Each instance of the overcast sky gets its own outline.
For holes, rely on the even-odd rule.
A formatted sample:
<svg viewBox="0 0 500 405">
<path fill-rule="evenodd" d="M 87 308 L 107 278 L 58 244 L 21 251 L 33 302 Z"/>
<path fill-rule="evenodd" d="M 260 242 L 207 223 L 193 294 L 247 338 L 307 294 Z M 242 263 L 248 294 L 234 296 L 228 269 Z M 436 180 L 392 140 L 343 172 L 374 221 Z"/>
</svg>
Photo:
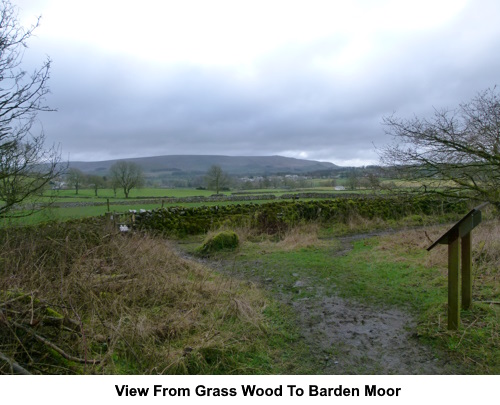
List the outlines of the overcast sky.
<svg viewBox="0 0 500 405">
<path fill-rule="evenodd" d="M 382 118 L 395 112 L 398 116 L 427 115 L 435 108 L 452 107 L 475 96 L 479 92 L 500 83 L 500 0 L 309 0 L 303 1 L 171 0 L 12 0 L 20 9 L 20 22 L 27 27 L 41 14 L 42 19 L 25 55 L 25 66 L 40 65 L 48 54 L 53 61 L 48 102 L 58 112 L 39 114 L 49 144 L 61 144 L 64 160 L 95 160 L 173 154 L 280 155 L 332 162 L 339 165 L 365 165 L 379 162 L 375 149 L 389 142 L 381 124 Z"/>
</svg>

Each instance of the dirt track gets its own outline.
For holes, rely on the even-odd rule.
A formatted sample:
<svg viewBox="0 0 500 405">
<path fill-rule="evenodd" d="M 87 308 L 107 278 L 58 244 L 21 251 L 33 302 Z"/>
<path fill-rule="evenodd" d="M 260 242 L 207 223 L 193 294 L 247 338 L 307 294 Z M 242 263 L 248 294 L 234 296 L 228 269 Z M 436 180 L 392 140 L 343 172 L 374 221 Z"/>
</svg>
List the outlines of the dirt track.
<svg viewBox="0 0 500 405">
<path fill-rule="evenodd" d="M 376 308 L 353 301 L 348 301 L 339 297 L 322 294 L 321 288 L 317 288 L 316 299 L 307 299 L 291 302 L 298 316 L 302 334 L 322 364 L 323 374 L 456 374 L 459 370 L 458 365 L 450 363 L 445 353 L 440 353 L 419 341 L 416 335 L 416 323 L 411 315 L 395 308 Z M 351 250 L 353 241 L 381 234 L 360 234 L 340 239 L 341 248 L 336 255 L 345 255 Z"/>
<path fill-rule="evenodd" d="M 302 334 L 321 363 L 324 374 L 454 374 L 457 368 L 450 364 L 443 355 L 439 357 L 415 337 L 415 324 L 407 314 L 395 309 L 374 309 L 358 303 L 348 302 L 337 297 L 325 297 L 319 300 L 311 300 L 297 301 L 292 304 L 298 315 Z"/>
<path fill-rule="evenodd" d="M 293 308 L 296 313 L 301 335 L 305 340 L 316 360 L 318 374 L 418 374 L 423 375 L 434 374 L 462 374 L 460 365 L 454 364 L 448 359 L 446 353 L 439 352 L 420 341 L 416 334 L 416 323 L 411 314 L 406 313 L 399 309 L 374 307 L 325 293 L 321 285 L 299 277 L 296 281 L 294 287 L 305 288 L 312 293 L 312 298 L 294 299 L 291 292 L 273 284 L 272 279 L 256 280 L 274 291 L 278 288 L 277 298 Z M 347 255 L 353 242 L 377 234 L 365 234 L 341 238 L 341 247 L 335 255 Z M 233 263 L 218 263 L 219 269 L 241 277 Z M 258 266 L 260 262 L 252 262 L 252 266 Z"/>
</svg>

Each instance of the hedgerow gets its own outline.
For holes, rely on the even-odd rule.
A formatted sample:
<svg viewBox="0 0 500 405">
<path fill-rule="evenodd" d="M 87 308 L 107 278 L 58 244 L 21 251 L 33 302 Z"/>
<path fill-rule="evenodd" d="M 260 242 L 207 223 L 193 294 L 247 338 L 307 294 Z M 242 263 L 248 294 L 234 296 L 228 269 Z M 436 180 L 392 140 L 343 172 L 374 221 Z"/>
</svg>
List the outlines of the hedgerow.
<svg viewBox="0 0 500 405">
<path fill-rule="evenodd" d="M 220 206 L 205 206 L 193 208 L 177 207 L 162 208 L 138 214 L 136 220 L 136 226 L 140 229 L 152 230 L 163 234 L 182 237 L 188 235 L 201 234 L 225 225 L 234 227 L 247 226 L 269 234 L 279 233 L 299 224 L 312 221 L 323 223 L 348 223 L 354 216 L 369 219 L 379 218 L 383 220 L 398 220 L 410 215 L 438 215 L 454 213 L 465 213 L 467 209 L 466 201 L 446 200 L 435 197 L 419 196 L 421 197 L 376 197 L 338 198 L 329 200 L 289 201 L 274 202 L 263 204 L 239 204 Z"/>
</svg>

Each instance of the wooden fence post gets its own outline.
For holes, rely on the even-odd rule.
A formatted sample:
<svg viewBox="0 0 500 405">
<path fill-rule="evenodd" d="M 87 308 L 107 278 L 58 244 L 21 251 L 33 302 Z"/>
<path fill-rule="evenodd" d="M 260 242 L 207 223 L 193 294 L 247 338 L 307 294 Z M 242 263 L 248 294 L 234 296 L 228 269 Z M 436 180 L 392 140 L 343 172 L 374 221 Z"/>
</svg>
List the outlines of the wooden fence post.
<svg viewBox="0 0 500 405">
<path fill-rule="evenodd" d="M 462 295 L 462 308 L 466 310 L 470 308 L 472 301 L 472 279 L 471 275 L 472 261 L 472 242 L 471 231 L 462 237 L 462 247 L 461 251 L 462 265 L 461 273 L 462 279 L 462 285 L 461 289 Z"/>
<path fill-rule="evenodd" d="M 460 248 L 458 230 L 452 234 L 448 242 L 448 330 L 456 330 L 459 328 L 460 320 L 459 291 L 459 277 L 460 255 Z"/>
<path fill-rule="evenodd" d="M 105 215 L 106 221 L 106 225 L 109 227 L 113 226 L 112 225 L 112 214 L 110 212 L 106 212 Z"/>
</svg>

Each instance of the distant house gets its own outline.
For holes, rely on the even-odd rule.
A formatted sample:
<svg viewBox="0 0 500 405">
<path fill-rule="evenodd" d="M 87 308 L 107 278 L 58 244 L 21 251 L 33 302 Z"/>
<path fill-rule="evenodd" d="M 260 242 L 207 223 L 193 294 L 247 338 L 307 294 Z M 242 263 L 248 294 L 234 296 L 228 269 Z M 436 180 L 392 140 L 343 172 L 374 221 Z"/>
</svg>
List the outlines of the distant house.
<svg viewBox="0 0 500 405">
<path fill-rule="evenodd" d="M 343 186 L 336 186 L 333 188 L 337 191 L 344 191 L 347 189 Z"/>
<path fill-rule="evenodd" d="M 51 189 L 54 190 L 60 190 L 66 187 L 66 183 L 61 181 L 51 181 L 49 184 L 51 185 Z"/>
</svg>

